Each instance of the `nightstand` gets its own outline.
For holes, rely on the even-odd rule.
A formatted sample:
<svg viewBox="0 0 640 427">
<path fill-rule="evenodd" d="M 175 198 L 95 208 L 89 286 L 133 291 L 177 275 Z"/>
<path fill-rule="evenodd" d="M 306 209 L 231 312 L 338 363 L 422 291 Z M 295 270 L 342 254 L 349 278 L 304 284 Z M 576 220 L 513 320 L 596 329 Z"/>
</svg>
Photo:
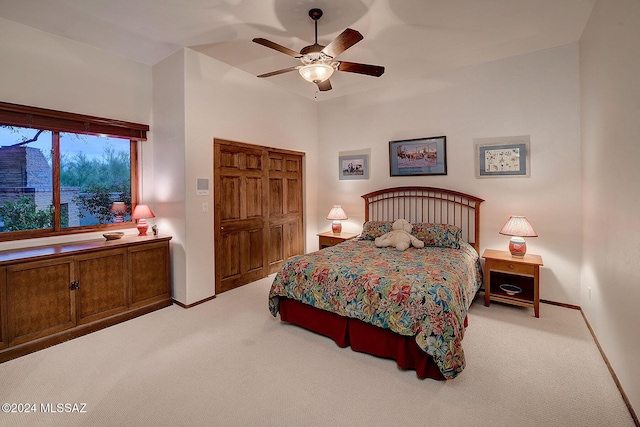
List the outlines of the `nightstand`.
<svg viewBox="0 0 640 427">
<path fill-rule="evenodd" d="M 336 245 L 343 242 L 355 238 L 359 234 L 342 232 L 340 234 L 336 234 L 330 231 L 317 234 L 319 237 L 319 248 L 322 249 Z"/>
<path fill-rule="evenodd" d="M 485 306 L 489 306 L 492 300 L 525 307 L 532 307 L 536 318 L 539 318 L 539 268 L 544 264 L 540 255 L 527 254 L 522 258 L 512 257 L 509 251 L 486 249 L 482 256 L 485 260 L 484 282 L 485 294 Z"/>
</svg>

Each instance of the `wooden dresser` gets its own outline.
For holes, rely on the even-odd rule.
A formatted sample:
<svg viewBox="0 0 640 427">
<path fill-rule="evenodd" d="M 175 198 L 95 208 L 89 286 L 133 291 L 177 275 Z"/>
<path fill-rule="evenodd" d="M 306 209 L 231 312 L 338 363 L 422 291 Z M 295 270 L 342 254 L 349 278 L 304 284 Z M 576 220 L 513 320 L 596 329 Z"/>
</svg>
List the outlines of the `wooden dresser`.
<svg viewBox="0 0 640 427">
<path fill-rule="evenodd" d="M 131 235 L 118 240 L 91 240 L 4 251 L 0 251 L 0 363 L 115 324 L 172 304 L 170 285 L 170 261 L 169 242 L 172 237 L 150 236 L 139 237 Z"/>
</svg>

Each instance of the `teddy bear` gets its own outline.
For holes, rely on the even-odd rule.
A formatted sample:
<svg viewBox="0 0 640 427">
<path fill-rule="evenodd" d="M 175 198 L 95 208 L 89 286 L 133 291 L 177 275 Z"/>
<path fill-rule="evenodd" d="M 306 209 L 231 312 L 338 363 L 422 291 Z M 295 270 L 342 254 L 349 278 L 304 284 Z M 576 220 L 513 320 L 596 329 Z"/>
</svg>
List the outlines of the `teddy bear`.
<svg viewBox="0 0 640 427">
<path fill-rule="evenodd" d="M 412 225 L 404 219 L 397 219 L 392 225 L 392 231 L 385 234 L 375 239 L 375 245 L 378 247 L 384 247 L 393 246 L 400 251 L 404 251 L 412 245 L 418 248 L 424 248 L 424 242 L 410 234 L 412 230 Z"/>
</svg>

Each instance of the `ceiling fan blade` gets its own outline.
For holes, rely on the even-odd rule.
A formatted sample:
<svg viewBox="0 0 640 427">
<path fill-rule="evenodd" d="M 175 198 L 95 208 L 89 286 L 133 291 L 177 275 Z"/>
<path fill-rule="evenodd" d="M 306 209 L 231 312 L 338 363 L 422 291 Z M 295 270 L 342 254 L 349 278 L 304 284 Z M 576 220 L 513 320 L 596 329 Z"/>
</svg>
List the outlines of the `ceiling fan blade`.
<svg viewBox="0 0 640 427">
<path fill-rule="evenodd" d="M 327 91 L 332 89 L 331 83 L 330 83 L 329 79 L 325 80 L 326 81 L 316 83 L 319 90 L 322 91 Z"/>
<path fill-rule="evenodd" d="M 264 46 L 278 51 L 282 53 L 286 54 L 295 58 L 300 58 L 302 55 L 298 52 L 292 50 L 276 43 L 263 38 L 254 38 L 252 41 L 259 44 Z"/>
<path fill-rule="evenodd" d="M 334 58 L 343 52 L 363 39 L 362 34 L 355 30 L 347 28 L 339 35 L 325 47 L 322 49 L 322 53 Z"/>
<path fill-rule="evenodd" d="M 291 67 L 271 72 L 259 75 L 256 77 L 262 78 L 269 77 L 277 75 L 296 70 L 300 68 L 300 66 L 293 66 L 295 67 Z"/>
<path fill-rule="evenodd" d="M 385 67 L 381 66 L 349 62 L 344 61 L 340 61 L 338 67 L 338 71 L 342 71 L 363 74 L 378 77 L 382 75 L 385 71 Z"/>
</svg>

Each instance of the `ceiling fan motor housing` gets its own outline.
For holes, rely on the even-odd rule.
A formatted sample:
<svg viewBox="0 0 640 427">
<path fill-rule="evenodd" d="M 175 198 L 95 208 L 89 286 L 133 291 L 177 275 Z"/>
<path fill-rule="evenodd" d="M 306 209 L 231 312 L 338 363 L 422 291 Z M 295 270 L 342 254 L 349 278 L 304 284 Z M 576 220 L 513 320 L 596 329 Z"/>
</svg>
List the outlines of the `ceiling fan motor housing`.
<svg viewBox="0 0 640 427">
<path fill-rule="evenodd" d="M 325 46 L 315 43 L 311 45 L 305 47 L 301 49 L 300 54 L 305 55 L 305 56 L 309 54 L 320 53 Z"/>
</svg>

